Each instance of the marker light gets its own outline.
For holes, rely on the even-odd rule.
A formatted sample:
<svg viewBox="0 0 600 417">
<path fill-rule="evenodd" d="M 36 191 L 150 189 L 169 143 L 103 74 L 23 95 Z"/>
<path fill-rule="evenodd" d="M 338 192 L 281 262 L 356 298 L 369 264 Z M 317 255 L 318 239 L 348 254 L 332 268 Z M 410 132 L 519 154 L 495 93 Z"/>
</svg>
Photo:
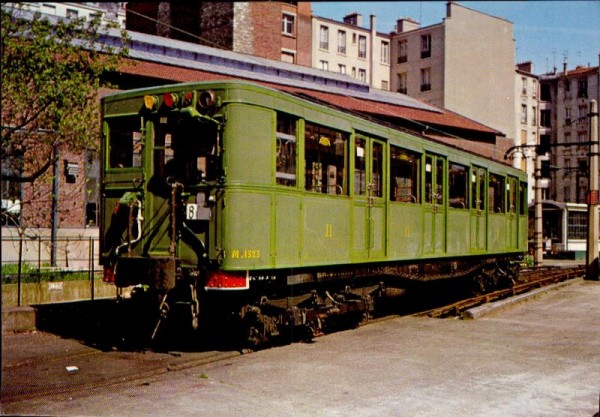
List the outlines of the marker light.
<svg viewBox="0 0 600 417">
<path fill-rule="evenodd" d="M 178 98 L 177 94 L 171 93 L 166 93 L 163 95 L 163 99 L 165 106 L 167 106 L 168 108 L 172 108 L 178 100 Z"/>
<path fill-rule="evenodd" d="M 193 93 L 191 92 L 185 92 L 184 95 L 183 107 L 187 107 L 188 106 L 192 103 L 193 97 Z"/>
<path fill-rule="evenodd" d="M 158 103 L 158 98 L 155 96 L 145 95 L 144 98 L 144 106 L 147 108 L 145 109 L 152 110 Z"/>
</svg>

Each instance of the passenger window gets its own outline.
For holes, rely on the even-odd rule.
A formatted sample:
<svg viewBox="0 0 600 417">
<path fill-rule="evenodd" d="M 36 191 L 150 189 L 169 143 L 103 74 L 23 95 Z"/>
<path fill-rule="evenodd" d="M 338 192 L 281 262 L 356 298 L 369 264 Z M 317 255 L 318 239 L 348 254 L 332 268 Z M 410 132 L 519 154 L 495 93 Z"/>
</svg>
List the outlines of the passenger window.
<svg viewBox="0 0 600 417">
<path fill-rule="evenodd" d="M 276 184 L 293 187 L 296 186 L 296 136 L 297 120 L 293 116 L 282 113 L 277 113 L 276 142 Z"/>
<path fill-rule="evenodd" d="M 305 122 L 305 159 L 306 181 L 305 186 L 306 190 L 318 193 L 344 195 L 348 194 L 346 174 L 348 134 Z"/>
<path fill-rule="evenodd" d="M 484 195 L 485 187 L 485 176 L 486 172 L 485 169 L 477 167 L 473 167 L 471 175 L 471 208 L 475 210 L 484 210 L 485 194 Z"/>
<path fill-rule="evenodd" d="M 527 183 L 523 182 L 520 182 L 519 189 L 519 214 L 522 216 L 526 215 L 528 210 L 528 199 L 527 195 L 528 189 Z"/>
<path fill-rule="evenodd" d="M 383 188 L 382 184 L 383 176 L 383 145 L 378 142 L 373 142 L 372 147 L 372 192 L 372 196 L 377 197 L 383 197 Z"/>
<path fill-rule="evenodd" d="M 508 198 L 508 212 L 512 214 L 516 214 L 517 194 L 517 185 L 516 187 L 517 182 L 516 179 L 510 178 L 509 179 L 506 186 L 507 190 Z"/>
<path fill-rule="evenodd" d="M 489 191 L 488 195 L 489 203 L 489 208 L 490 212 L 497 213 L 505 213 L 505 178 L 494 174 L 490 174 L 489 179 Z"/>
<path fill-rule="evenodd" d="M 435 157 L 428 154 L 425 158 L 425 203 L 429 204 L 440 205 L 444 204 L 444 159 L 440 157 Z"/>
<path fill-rule="evenodd" d="M 420 203 L 419 192 L 420 189 L 419 180 L 421 156 L 417 154 L 391 145 L 390 180 L 390 197 L 391 201 L 410 203 Z"/>
<path fill-rule="evenodd" d="M 141 129 L 142 123 L 142 119 L 138 116 L 130 116 L 128 117 L 123 117 L 107 119 L 108 128 L 109 168 L 121 168 L 142 167 L 142 133 Z"/>
<path fill-rule="evenodd" d="M 467 209 L 468 207 L 467 203 L 468 187 L 468 168 L 458 164 L 450 163 L 449 176 L 449 205 L 454 208 Z"/>
<path fill-rule="evenodd" d="M 366 140 L 361 138 L 355 138 L 355 148 L 356 146 L 355 155 L 354 192 L 357 195 L 366 195 L 367 189 L 367 185 L 366 156 L 367 152 L 366 145 Z"/>
</svg>

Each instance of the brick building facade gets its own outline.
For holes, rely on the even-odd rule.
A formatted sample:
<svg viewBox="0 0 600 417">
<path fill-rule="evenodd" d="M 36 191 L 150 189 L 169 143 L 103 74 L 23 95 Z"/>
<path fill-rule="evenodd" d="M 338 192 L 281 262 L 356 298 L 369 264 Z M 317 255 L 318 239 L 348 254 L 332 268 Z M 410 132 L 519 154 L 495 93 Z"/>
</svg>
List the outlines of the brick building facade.
<svg viewBox="0 0 600 417">
<path fill-rule="evenodd" d="M 160 2 L 158 3 L 128 3 L 127 8 L 127 29 L 144 33 L 157 35 L 265 58 L 307 66 L 311 66 L 311 2 L 211 2 L 189 3 Z"/>
</svg>

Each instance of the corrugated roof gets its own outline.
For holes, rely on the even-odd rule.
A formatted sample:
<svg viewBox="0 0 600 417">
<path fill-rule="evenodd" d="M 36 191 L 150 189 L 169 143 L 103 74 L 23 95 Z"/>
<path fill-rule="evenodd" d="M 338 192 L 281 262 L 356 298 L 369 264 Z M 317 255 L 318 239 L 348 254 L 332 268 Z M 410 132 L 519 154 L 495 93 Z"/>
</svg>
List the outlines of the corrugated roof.
<svg viewBox="0 0 600 417">
<path fill-rule="evenodd" d="M 298 86 L 319 91 L 332 91 L 341 94 L 347 94 L 359 98 L 411 107 L 433 111 L 440 111 L 437 107 L 411 97 L 401 94 L 372 89 L 366 84 L 343 74 L 311 68 L 243 54 L 176 40 L 134 32 L 128 32 L 132 40 L 130 47 L 129 55 L 133 58 L 207 71 L 217 74 L 231 75 L 242 78 L 293 86 Z"/>
<path fill-rule="evenodd" d="M 171 65 L 147 61 L 136 61 L 134 65 L 126 65 L 119 69 L 125 73 L 151 77 L 178 82 L 204 81 L 222 79 L 246 79 L 246 75 L 255 75 L 247 78 L 276 89 L 296 94 L 302 94 L 347 110 L 389 118 L 397 118 L 416 122 L 425 125 L 443 126 L 475 131 L 487 134 L 502 136 L 501 132 L 447 110 L 438 108 L 433 111 L 422 108 L 415 108 L 392 102 L 384 102 L 373 100 L 370 94 L 364 93 L 356 95 L 340 89 L 330 88 L 326 91 L 315 90 L 315 86 L 301 82 L 290 83 L 289 80 L 272 77 L 266 77 L 246 72 L 237 72 L 225 71 L 221 68 L 216 68 L 220 71 L 210 72 L 215 67 L 206 65 L 198 65 L 198 69 L 176 66 L 177 60 L 173 60 Z M 435 108 L 429 104 L 426 108 Z M 142 54 L 135 54 L 141 58 Z"/>
</svg>

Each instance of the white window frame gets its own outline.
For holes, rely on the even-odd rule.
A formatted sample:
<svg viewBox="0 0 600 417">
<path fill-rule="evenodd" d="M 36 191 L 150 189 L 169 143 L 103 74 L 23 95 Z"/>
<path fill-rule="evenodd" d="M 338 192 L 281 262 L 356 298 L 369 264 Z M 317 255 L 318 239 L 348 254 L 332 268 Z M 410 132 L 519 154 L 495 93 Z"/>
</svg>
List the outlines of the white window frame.
<svg viewBox="0 0 600 417">
<path fill-rule="evenodd" d="M 390 47 L 389 42 L 385 41 L 381 41 L 381 62 L 384 64 L 389 64 L 390 62 L 390 58 L 389 60 L 390 54 Z"/>
<path fill-rule="evenodd" d="M 329 29 L 327 26 L 321 25 L 319 29 L 319 49 L 325 50 L 329 50 Z"/>
<path fill-rule="evenodd" d="M 293 14 L 283 12 L 282 17 L 282 32 L 284 35 L 288 35 L 295 36 L 295 28 L 296 16 Z"/>
</svg>

